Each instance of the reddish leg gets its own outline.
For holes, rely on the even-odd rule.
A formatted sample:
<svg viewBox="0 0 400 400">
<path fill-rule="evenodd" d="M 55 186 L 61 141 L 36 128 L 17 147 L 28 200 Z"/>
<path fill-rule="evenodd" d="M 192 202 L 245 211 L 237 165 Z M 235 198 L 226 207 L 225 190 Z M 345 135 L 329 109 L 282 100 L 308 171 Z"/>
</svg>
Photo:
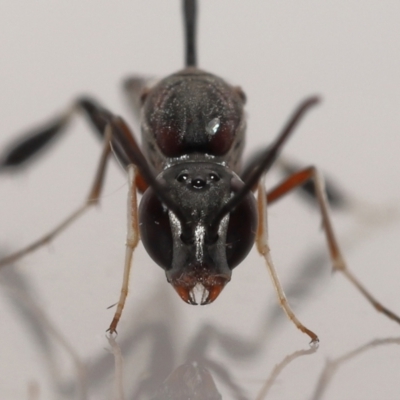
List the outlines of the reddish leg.
<svg viewBox="0 0 400 400">
<path fill-rule="evenodd" d="M 375 299 L 373 295 L 364 287 L 348 268 L 342 255 L 334 233 L 329 214 L 329 210 L 323 181 L 315 167 L 309 167 L 292 175 L 272 190 L 268 192 L 267 197 L 268 203 L 272 203 L 284 196 L 297 187 L 302 185 L 311 179 L 314 181 L 316 194 L 322 217 L 323 227 L 326 237 L 328 247 L 334 270 L 343 273 L 346 277 L 364 296 L 373 306 L 377 311 L 381 312 L 390 318 L 400 323 L 400 317 L 385 307 Z"/>
</svg>

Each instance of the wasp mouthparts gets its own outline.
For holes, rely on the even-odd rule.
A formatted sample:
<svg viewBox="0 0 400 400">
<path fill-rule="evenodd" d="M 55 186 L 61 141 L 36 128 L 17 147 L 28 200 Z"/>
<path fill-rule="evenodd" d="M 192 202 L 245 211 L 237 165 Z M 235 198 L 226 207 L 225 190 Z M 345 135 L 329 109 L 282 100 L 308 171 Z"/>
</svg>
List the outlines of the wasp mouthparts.
<svg viewBox="0 0 400 400">
<path fill-rule="evenodd" d="M 197 305 L 199 304 L 195 301 L 195 297 L 193 292 L 193 288 L 190 288 L 186 286 L 182 286 L 173 284 L 173 286 L 183 301 L 191 305 Z"/>
<path fill-rule="evenodd" d="M 226 284 L 230 281 L 230 277 L 223 275 L 210 275 L 205 278 L 188 275 L 181 276 L 177 279 L 172 279 L 170 282 L 183 301 L 191 305 L 206 305 L 212 303 L 219 295 Z"/>
</svg>

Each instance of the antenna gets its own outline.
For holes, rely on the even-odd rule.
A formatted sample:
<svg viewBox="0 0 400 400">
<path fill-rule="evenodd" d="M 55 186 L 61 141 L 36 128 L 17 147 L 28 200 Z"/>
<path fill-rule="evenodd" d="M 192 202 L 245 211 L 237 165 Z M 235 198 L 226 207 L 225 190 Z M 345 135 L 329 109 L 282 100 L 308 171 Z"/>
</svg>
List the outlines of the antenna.
<svg viewBox="0 0 400 400">
<path fill-rule="evenodd" d="M 196 67 L 197 62 L 196 57 L 196 22 L 197 0 L 184 0 L 183 3 L 184 25 L 185 35 L 185 55 L 186 59 L 185 61 L 186 67 Z"/>
</svg>

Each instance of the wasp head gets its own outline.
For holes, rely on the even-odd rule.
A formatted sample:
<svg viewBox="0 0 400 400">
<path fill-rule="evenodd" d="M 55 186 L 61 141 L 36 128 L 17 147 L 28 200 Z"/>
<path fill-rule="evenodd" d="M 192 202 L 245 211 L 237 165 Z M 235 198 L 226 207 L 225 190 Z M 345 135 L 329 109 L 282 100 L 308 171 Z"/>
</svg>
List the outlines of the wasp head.
<svg viewBox="0 0 400 400">
<path fill-rule="evenodd" d="M 215 300 L 231 277 L 232 269 L 244 259 L 252 247 L 257 226 L 257 216 L 254 196 L 250 192 L 235 209 L 228 213 L 219 221 L 217 232 L 213 227 L 217 213 L 243 184 L 237 175 L 223 165 L 206 162 L 187 162 L 174 165 L 166 169 L 157 177 L 180 212 L 179 218 L 174 212 L 165 207 L 153 189 L 149 187 L 142 199 L 139 212 L 141 236 L 145 247 L 149 254 L 166 272 L 167 279 L 173 286 L 182 299 L 189 304 L 208 304 Z"/>
</svg>

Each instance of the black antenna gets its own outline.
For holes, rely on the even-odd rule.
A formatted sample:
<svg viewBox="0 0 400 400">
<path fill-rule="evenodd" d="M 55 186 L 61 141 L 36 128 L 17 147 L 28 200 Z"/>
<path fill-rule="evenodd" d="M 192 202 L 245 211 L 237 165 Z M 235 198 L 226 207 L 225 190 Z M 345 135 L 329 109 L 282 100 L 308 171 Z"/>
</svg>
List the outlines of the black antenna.
<svg viewBox="0 0 400 400">
<path fill-rule="evenodd" d="M 301 103 L 271 146 L 266 149 L 257 168 L 253 170 L 243 186 L 219 211 L 210 224 L 209 233 L 210 238 L 216 237 L 218 232 L 219 224 L 223 217 L 234 209 L 245 197 L 252 189 L 255 186 L 262 175 L 267 172 L 277 158 L 283 145 L 289 137 L 306 112 L 320 101 L 318 97 L 310 97 Z"/>
<path fill-rule="evenodd" d="M 185 60 L 186 67 L 196 67 L 197 63 L 196 56 L 196 16 L 197 4 L 196 0 L 183 0 L 184 25 L 185 33 L 185 50 L 186 62 Z"/>
<path fill-rule="evenodd" d="M 151 186 L 154 191 L 159 198 L 176 216 L 181 223 L 182 227 L 182 233 L 187 236 L 191 233 L 189 225 L 185 216 L 168 194 L 163 185 L 157 180 L 155 175 L 139 147 L 133 137 L 130 130 L 121 117 L 114 117 L 108 122 L 111 124 L 115 138 L 112 143 L 117 155 L 123 155 L 122 159 L 130 160 L 129 164 L 135 164 L 138 168 L 143 178 L 149 186 Z"/>
</svg>

